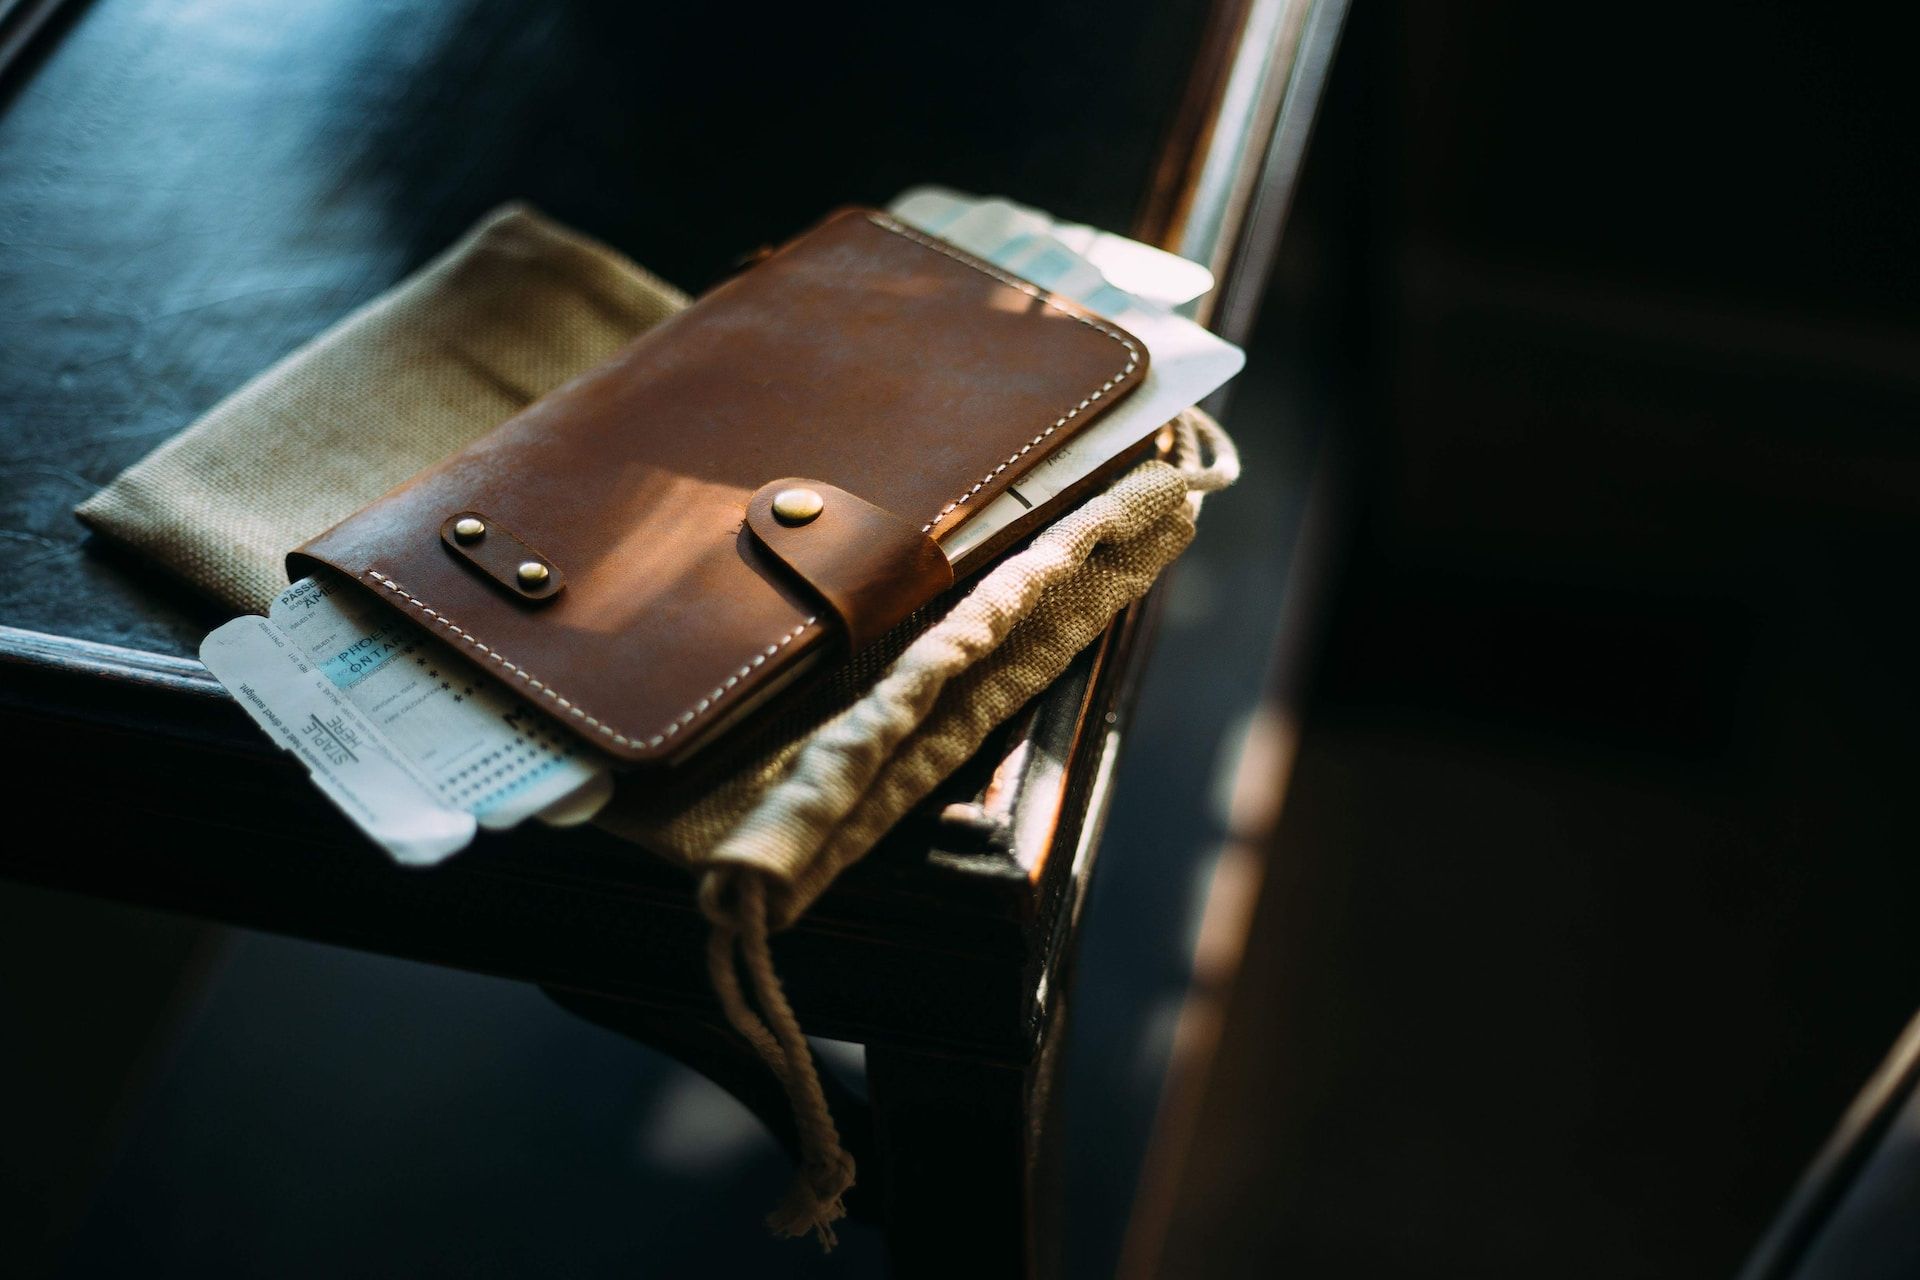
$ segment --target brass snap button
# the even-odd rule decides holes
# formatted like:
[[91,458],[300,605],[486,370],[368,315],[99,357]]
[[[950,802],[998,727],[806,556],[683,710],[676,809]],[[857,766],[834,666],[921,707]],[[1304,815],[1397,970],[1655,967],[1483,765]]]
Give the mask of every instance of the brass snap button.
[[779,491],[773,498],[771,509],[776,518],[786,525],[800,525],[810,522],[820,514],[824,507],[824,499],[819,492],[810,488],[796,487]]
[[528,589],[536,589],[544,585],[550,577],[550,571],[548,565],[536,560],[528,560],[520,564],[517,569],[517,578],[521,585]]
[[463,543],[477,542],[486,532],[486,526],[482,520],[469,516],[460,519],[453,525],[453,531],[457,540]]

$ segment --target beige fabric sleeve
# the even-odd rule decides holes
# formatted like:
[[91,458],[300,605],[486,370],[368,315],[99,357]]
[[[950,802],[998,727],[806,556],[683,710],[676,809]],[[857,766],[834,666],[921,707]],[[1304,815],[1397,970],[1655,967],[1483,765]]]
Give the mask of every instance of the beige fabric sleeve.
[[262,373],[85,501],[75,513],[96,532],[147,556],[238,611],[263,612],[286,583],[283,555],[436,461],[472,441],[542,394],[611,355],[620,346],[685,305],[686,297],[609,249],[553,223],[526,207],[499,208],[434,262]]

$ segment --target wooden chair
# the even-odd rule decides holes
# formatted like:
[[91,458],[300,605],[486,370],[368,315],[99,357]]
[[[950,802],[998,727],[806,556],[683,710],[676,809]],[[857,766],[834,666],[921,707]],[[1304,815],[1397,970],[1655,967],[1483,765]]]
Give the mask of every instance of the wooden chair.
[[[525,830],[490,839],[431,874],[399,869],[356,837],[190,657],[217,615],[149,569],[84,538],[69,508],[224,393],[429,257],[493,203],[522,196],[691,288],[841,202],[878,202],[920,180],[1004,193],[1142,236],[1212,265],[1222,284],[1204,312],[1231,338],[1248,334],[1344,8],[1340,0],[1221,3],[1209,17],[1127,0],[1093,20],[979,10],[963,30],[942,10],[901,6],[842,21],[814,15],[737,40],[728,15],[585,3],[530,8],[497,0],[296,10],[234,0],[224,6],[249,39],[218,42],[209,22],[154,24],[138,5],[99,0],[0,9],[0,227],[14,240],[1,264],[0,424],[13,571],[0,581],[0,717],[18,753],[7,792],[17,806],[56,796],[60,841],[8,840],[0,873],[29,882],[539,983],[565,1006],[671,1053],[735,1092],[776,1130],[788,1123],[778,1089],[716,1016],[701,959],[705,928],[684,875],[598,833]],[[1150,596],[775,944],[781,974],[808,1032],[866,1045],[868,1099],[834,1099],[863,1171],[853,1210],[883,1217],[899,1268],[1001,1276],[1050,1270],[1047,1128],[1078,916],[1098,848],[1107,787],[1154,608]]]

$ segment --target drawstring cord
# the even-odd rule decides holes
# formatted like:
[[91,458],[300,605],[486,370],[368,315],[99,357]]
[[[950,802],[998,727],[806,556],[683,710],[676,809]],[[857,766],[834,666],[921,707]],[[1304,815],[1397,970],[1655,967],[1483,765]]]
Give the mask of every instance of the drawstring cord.
[[[728,1020],[780,1081],[792,1107],[799,1144],[799,1162],[791,1183],[766,1221],[775,1232],[792,1238],[814,1233],[827,1251],[838,1243],[833,1224],[845,1216],[844,1197],[855,1181],[855,1163],[843,1147],[823,1091],[814,1058],[775,971],[768,941],[768,875],[742,863],[731,862],[707,869],[700,884],[698,901],[711,926],[706,953],[710,982]],[[1172,420],[1173,446],[1170,461],[1186,479],[1190,501],[1233,484],[1240,472],[1240,460],[1233,442],[1209,415],[1192,408]],[[751,988],[751,1000],[740,979],[743,971]]]
[[[809,1046],[775,972],[768,944],[765,879],[747,869],[724,868],[707,872],[699,892],[701,908],[711,922],[707,956],[710,979],[730,1024],[747,1040],[783,1086],[793,1110],[799,1142],[799,1164],[785,1194],[766,1220],[774,1232],[792,1238],[813,1232],[828,1252],[838,1243],[832,1224],[845,1216],[844,1197],[855,1181],[855,1163],[841,1144]],[[750,983],[759,1012],[749,1002],[739,980],[743,968]]]

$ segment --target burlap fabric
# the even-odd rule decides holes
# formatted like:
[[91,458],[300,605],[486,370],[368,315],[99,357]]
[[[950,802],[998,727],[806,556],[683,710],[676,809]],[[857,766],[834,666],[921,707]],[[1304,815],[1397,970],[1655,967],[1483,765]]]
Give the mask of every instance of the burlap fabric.
[[686,296],[615,253],[522,207],[509,205],[490,215],[454,247],[403,283],[266,370],[82,504],[76,514],[96,532],[131,546],[236,609],[263,613],[285,584],[284,554],[461,447],[686,304]]
[[[1201,493],[1229,484],[1238,472],[1230,441],[1202,414],[1176,419],[1163,460],[1145,462],[1048,528],[973,585],[929,606],[800,701],[708,753],[695,776],[664,787],[639,774],[625,780],[600,825],[700,874],[702,906],[713,922],[708,966],[725,1012],[785,1085],[799,1121],[803,1163],[771,1224],[789,1234],[814,1231],[828,1245],[854,1172],[827,1111],[803,1036],[772,969],[766,934],[796,919],[840,873],[978,748],[989,732],[1052,681],[1187,546]],[[506,207],[414,277],[269,369],[84,503],[78,514],[99,533],[137,549],[235,608],[262,612],[285,583],[283,554],[450,453],[686,304],[686,297],[611,251],[519,207]]]
[[1175,420],[1168,459],[1144,463],[1048,528],[974,584],[917,615],[800,704],[727,750],[722,774],[696,789],[626,787],[600,819],[602,825],[692,866],[752,868],[767,879],[769,924],[783,928],[804,912],[833,879],[977,750],[989,732],[1062,674],[1070,661],[1185,548],[1195,532],[1193,495],[1231,482],[1234,459],[1219,429],[1196,413]]

